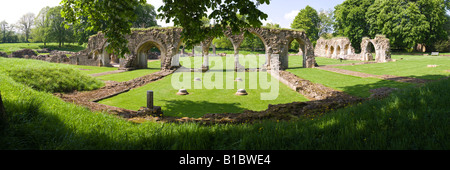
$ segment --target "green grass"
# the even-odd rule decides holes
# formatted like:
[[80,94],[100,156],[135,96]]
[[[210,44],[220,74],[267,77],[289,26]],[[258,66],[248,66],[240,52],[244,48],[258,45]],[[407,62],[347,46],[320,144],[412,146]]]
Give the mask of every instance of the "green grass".
[[160,71],[160,67],[161,63],[158,59],[158,61],[148,62],[148,68],[146,69],[141,69],[124,72],[112,74],[105,75],[96,77],[97,79],[104,80],[108,80],[120,82],[128,81],[136,78],[140,77],[156,72]]
[[[179,73],[175,73],[158,81],[151,83],[139,88],[134,89],[128,92],[100,101],[99,103],[133,110],[137,110],[142,106],[146,106],[146,90],[153,90],[155,99],[154,104],[161,107],[165,115],[181,117],[200,117],[207,113],[241,113],[245,110],[254,110],[258,111],[267,109],[268,104],[290,103],[296,101],[308,101],[305,97],[290,89],[285,85],[277,81],[271,83],[271,76],[266,73],[259,73],[255,72],[251,73],[217,72],[209,72],[205,73],[189,73],[185,74]],[[272,86],[270,89],[265,89],[256,83],[249,83],[253,78],[257,78],[261,74],[268,79],[268,83]],[[271,92],[271,90],[279,94],[275,100],[261,100],[261,94]],[[235,95],[236,91],[244,87],[249,94],[245,96],[239,96]],[[190,94],[185,96],[180,96],[176,94],[180,88],[186,88]],[[194,77],[201,77],[203,82],[193,82]],[[248,83],[234,81],[236,77],[240,77]],[[220,82],[216,84],[208,83],[208,79]],[[221,75],[223,82],[218,81]],[[250,84],[257,85],[256,87],[250,87]],[[279,92],[275,87],[277,84],[279,88]],[[177,84],[178,80],[182,83]]]
[[[379,75],[391,75],[411,77],[425,79],[438,79],[446,76],[450,76],[450,57],[440,56],[417,56],[393,55],[392,58],[398,60],[395,62],[382,63],[361,65],[349,66],[340,66],[336,68],[338,68],[372,74]],[[427,67],[427,65],[438,65],[438,67]]]
[[[336,59],[327,58],[323,57],[315,57],[315,59],[317,63],[319,66],[330,65],[342,64],[359,63],[363,61],[349,60],[342,60],[342,63],[340,60]],[[303,57],[301,56],[296,55],[294,56],[289,56],[289,68],[293,69],[298,68],[302,68]]]
[[114,67],[103,67],[93,66],[77,65],[70,65],[73,67],[77,69],[86,74],[92,74],[106,72],[118,70],[118,68]]
[[50,63],[38,60],[19,59],[13,58],[0,58],[0,71],[1,71],[8,75],[16,81],[27,85],[35,89],[43,91],[52,92],[70,92],[74,90],[82,91],[87,90],[87,91],[99,88],[104,85],[104,83],[81,72],[67,65]]
[[336,73],[328,71],[311,68],[298,68],[294,69],[288,69],[286,70],[296,75],[301,78],[312,81],[310,82],[321,84],[334,89],[339,90],[351,95],[363,97],[369,97],[371,93],[368,90],[383,87],[403,88],[408,87],[413,85],[409,83],[404,83],[387,80],[385,80],[374,78],[364,78],[353,76]]
[[[230,124],[206,126],[194,123],[161,123],[147,122],[140,124],[132,123],[104,113],[92,112],[83,107],[65,102],[50,93],[35,90],[24,84],[17,82],[3,68],[13,67],[17,64],[30,64],[32,62],[15,63],[13,59],[0,59],[0,87],[1,95],[6,111],[6,118],[7,126],[0,130],[0,150],[137,150],[286,150],[440,150],[450,150],[450,106],[447,101],[450,101],[450,79],[434,82],[417,88],[409,87],[393,93],[390,97],[380,100],[372,100],[328,113],[321,117],[286,122],[266,121],[250,124]],[[62,67],[55,64],[42,62],[45,67]],[[178,105],[188,110],[192,105]],[[298,69],[302,70],[311,70],[314,76],[316,69]],[[346,78],[337,81],[346,82]],[[325,76],[319,73],[315,76]]]
[[[209,63],[210,69],[219,69],[234,70],[234,56],[229,56],[231,57],[209,57]],[[240,56],[239,60],[240,64],[244,66],[246,68],[260,68],[260,66],[264,64],[266,59],[264,55],[249,55],[243,56],[245,55],[241,56]],[[181,65],[187,68],[201,68],[203,63],[203,57],[180,57],[180,65]]]
[[58,46],[58,43],[47,43],[46,47],[45,45],[44,47],[44,43],[3,43],[1,44],[0,45],[0,51],[5,52],[8,54],[10,54],[15,51],[17,51],[23,49],[31,49],[35,50],[44,48],[48,48],[54,50],[64,51],[68,51],[77,52],[83,50],[87,46],[83,45],[67,45],[67,44],[61,47]]
[[5,105],[7,125],[0,134],[0,149],[15,150],[31,149],[36,150],[91,150],[164,150],[168,149],[189,150],[249,150],[253,149],[262,150],[343,150],[347,149],[356,150],[446,150],[450,149],[450,143],[448,139],[450,135],[450,106],[446,101],[450,101],[450,80],[445,80],[428,84],[419,88],[410,88],[396,92],[391,96],[382,100],[373,100],[339,110],[311,120],[304,120],[285,122],[266,121],[252,124],[233,124],[205,126],[194,123],[177,124],[173,123],[158,123],[148,122],[141,124],[136,124],[101,113],[91,112],[84,108],[70,103],[66,103],[49,93],[35,91],[29,87],[16,82],[4,73],[0,71],[0,86],[1,96]]

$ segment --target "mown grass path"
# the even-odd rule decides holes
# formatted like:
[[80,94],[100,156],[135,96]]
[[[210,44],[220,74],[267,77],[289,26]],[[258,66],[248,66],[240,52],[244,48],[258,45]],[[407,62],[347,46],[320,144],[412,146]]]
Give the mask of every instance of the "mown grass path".
[[337,73],[343,74],[360,77],[365,78],[369,77],[378,78],[382,79],[395,81],[399,82],[414,83],[426,83],[432,81],[430,80],[422,79],[410,77],[397,76],[391,75],[377,75],[366,73],[348,70],[343,69],[334,67],[335,66],[352,65],[354,64],[343,64],[341,65],[330,65],[318,67],[315,68],[319,69],[329,71]]

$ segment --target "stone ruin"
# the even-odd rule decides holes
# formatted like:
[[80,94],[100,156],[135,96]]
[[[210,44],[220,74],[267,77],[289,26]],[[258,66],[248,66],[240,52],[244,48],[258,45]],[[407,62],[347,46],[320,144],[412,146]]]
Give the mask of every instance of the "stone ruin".
[[[330,58],[335,59],[341,59],[339,58],[351,60],[370,61],[374,59],[374,58],[371,52],[374,50],[376,54],[375,59],[376,62],[387,62],[391,60],[390,47],[389,39],[388,39],[383,36],[377,36],[373,39],[371,39],[366,37],[362,39],[361,46],[361,54],[356,54],[354,49],[351,45],[350,40],[346,37],[339,37],[330,39],[320,38],[317,42],[314,53],[318,56]],[[375,49],[372,49],[372,46],[369,44],[372,44]]]
[[[149,50],[154,47],[158,48],[160,52],[161,68],[163,70],[171,69],[178,66],[172,66],[172,60],[178,52],[182,43],[181,33],[184,29],[177,27],[169,28],[152,28],[133,30],[131,34],[125,36],[128,41],[128,46],[130,53],[125,55],[126,58],[116,59],[112,62],[118,62],[120,65],[119,69],[126,70],[130,70],[142,68],[147,68],[147,58],[150,53]],[[315,66],[314,51],[312,44],[308,38],[304,31],[291,30],[287,29],[255,28],[247,28],[246,30],[242,29],[240,34],[233,34],[230,29],[224,30],[224,34],[232,43],[234,48],[235,64],[235,69],[243,67],[239,63],[239,48],[244,39],[244,32],[247,31],[258,36],[264,43],[266,51],[266,63],[260,68],[270,69],[272,55],[279,55],[279,68],[284,69],[288,68],[288,52],[290,43],[294,40],[299,42],[301,51],[303,51],[303,67],[307,68],[311,68]],[[70,57],[70,64],[85,65],[110,66],[114,55],[107,52],[106,48],[108,44],[103,34],[101,33],[90,37],[87,49],[81,51]],[[209,47],[214,37],[206,38],[201,44],[202,48],[202,55],[205,61],[202,67],[208,69],[208,62]]]
[[62,51],[52,50],[46,49],[38,50],[39,53],[51,53],[48,55],[38,55],[34,50],[30,49],[23,49],[21,50],[15,51],[8,55],[4,52],[0,52],[0,56],[5,57],[11,58],[15,58],[34,59],[39,60],[56,63],[64,63],[69,64],[70,62],[70,58],[66,56],[69,54],[74,54],[74,52],[66,51]]
[[[109,44],[102,33],[97,34],[90,37],[86,49],[76,53],[70,52],[71,56],[67,57],[65,52],[57,52],[51,51],[50,55],[37,56],[34,51],[23,51],[15,57],[37,59],[51,62],[64,63],[75,65],[104,66],[110,67],[114,65],[119,65],[119,69],[124,70],[130,70],[143,68],[147,68],[147,60],[149,55],[155,55],[149,50],[154,47],[158,48],[160,52],[159,57],[161,61],[161,70],[169,70],[173,68],[179,67],[179,65],[173,65],[172,60],[176,54],[180,54],[179,50],[182,43],[181,33],[183,29],[179,27],[172,27],[168,28],[152,28],[132,30],[131,34],[124,36],[128,41],[129,54],[125,54],[125,58],[119,58],[115,55],[108,52],[106,48]],[[288,51],[293,39],[300,43],[300,51],[302,51],[303,62],[302,64],[304,68],[311,68],[316,66],[314,49],[312,44],[304,31],[285,29],[275,29],[262,27],[260,28],[251,28],[241,29],[240,33],[234,35],[230,29],[223,30],[224,35],[233,43],[235,61],[234,64],[236,70],[240,70],[244,67],[239,63],[239,49],[244,39],[244,33],[249,32],[259,37],[265,45],[266,63],[259,68],[270,70],[273,64],[277,65],[276,67],[282,69],[288,69],[289,57]],[[214,37],[209,37],[200,43],[204,60],[202,68],[208,70],[208,66],[209,48]],[[272,63],[274,57],[277,61]]]

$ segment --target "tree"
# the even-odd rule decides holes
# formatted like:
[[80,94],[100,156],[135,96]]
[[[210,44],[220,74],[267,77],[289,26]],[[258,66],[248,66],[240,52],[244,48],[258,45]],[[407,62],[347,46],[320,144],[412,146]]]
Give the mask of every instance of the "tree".
[[334,16],[335,22],[334,27],[335,35],[344,36],[349,38],[353,47],[354,47],[356,51],[360,51],[360,43],[362,42],[362,38],[369,35],[369,25],[366,19],[366,12],[369,8],[374,2],[376,0],[347,0],[340,4],[335,7]]
[[444,0],[418,0],[416,3],[419,9],[424,16],[425,14],[426,21],[430,23],[430,28],[429,26],[428,31],[425,35],[424,41],[423,43],[428,47],[426,51],[430,51],[433,50],[434,44],[442,40],[446,40],[448,35],[447,34],[445,26],[445,23],[447,19],[445,16],[446,12],[446,8],[449,8],[446,5]]
[[36,15],[35,22],[35,26],[33,30],[32,28],[32,33],[34,41],[40,41],[44,43],[44,46],[46,46],[46,43],[50,41],[49,37],[50,27],[49,21],[47,17],[47,14],[50,9],[51,8],[47,6],[47,7],[42,8],[37,16]]
[[65,25],[65,21],[61,14],[62,7],[60,6],[55,6],[57,7],[50,8],[47,14],[47,17],[49,21],[50,30],[49,31],[49,37],[53,40],[59,43],[59,47],[61,47],[61,46],[65,44],[63,43],[68,41],[69,37],[73,36],[73,32],[71,27],[66,27]]
[[[251,27],[258,27],[262,25],[259,19],[266,19],[267,15],[260,11],[257,6],[265,3],[269,4],[270,0],[227,0],[222,2],[222,0],[207,1],[201,0],[163,0],[164,4],[157,10],[161,12],[158,16],[163,19],[168,23],[172,20],[176,26],[182,26],[184,31],[182,35],[187,46],[199,43],[207,37],[217,37],[224,33],[221,31],[229,26],[235,33],[239,32],[240,28]],[[88,29],[102,32],[109,43],[107,51],[118,54],[122,56],[129,52],[124,35],[131,33],[132,22],[136,20],[137,14],[135,14],[135,9],[140,3],[145,4],[147,0],[115,0],[103,1],[81,0],[62,0],[63,9],[62,13],[68,22],[73,24],[79,22],[78,19],[83,16],[87,17],[88,21],[91,25]],[[205,16],[210,19],[214,19],[216,23],[214,27],[202,27],[201,18]],[[237,19],[236,15],[229,15],[239,13],[250,16],[248,24],[242,22]],[[208,8],[212,10],[212,14],[206,15]]]
[[6,34],[8,26],[8,23],[6,21],[2,21],[1,23],[0,21],[0,30],[2,34],[2,42],[5,43],[6,41]]
[[319,11],[319,18],[318,35],[320,37],[328,35],[330,33],[332,33],[333,29],[333,22],[334,24],[333,15],[333,11],[334,10],[330,9],[327,11],[326,11],[322,9],[322,10]]
[[135,28],[145,28],[155,26],[157,26],[156,15],[155,8],[153,5],[145,3],[146,4],[142,4],[140,2],[135,9],[135,13],[137,16],[136,20],[132,23],[132,27]]
[[86,43],[89,41],[89,37],[98,33],[98,32],[92,29],[88,29],[91,25],[89,22],[87,17],[83,16],[81,16],[78,20],[78,22],[77,23],[73,23],[73,28],[74,38],[76,42],[80,45],[84,44],[82,43]]
[[[183,27],[182,35],[187,46],[191,46],[200,42],[207,37],[218,37],[224,34],[221,30],[231,28],[234,34],[240,32],[240,28],[259,27],[262,25],[261,20],[266,19],[268,16],[257,8],[260,4],[269,4],[271,0],[228,0],[224,1],[220,0],[207,1],[203,0],[163,0],[164,4],[157,10],[161,13],[158,16],[166,21],[166,23],[173,21],[174,25]],[[203,23],[201,19],[204,17],[216,21],[214,27],[202,27]],[[237,13],[246,17],[247,22],[239,19]],[[208,8],[212,11],[209,15],[207,14]]]
[[309,38],[314,45],[317,40],[318,40],[319,36],[319,31],[318,26],[319,28],[320,20],[317,11],[308,5],[298,13],[290,27],[293,29],[304,29]]
[[30,42],[28,41],[31,30],[31,28],[34,22],[35,14],[31,13],[28,13],[24,15],[19,19],[18,24],[20,26],[20,30],[25,34],[25,42]]
[[213,43],[217,48],[226,49],[233,49],[233,46],[231,42],[227,37],[223,36],[221,36],[221,37],[213,39]]
[[427,50],[433,50],[434,44],[439,41],[447,39],[447,32],[445,28],[446,17],[445,16],[445,5],[443,0],[421,0],[414,2],[406,0],[392,0],[390,1],[376,0],[374,4],[369,7],[366,14],[366,20],[369,25],[369,32],[368,36],[374,37],[377,34],[383,34],[390,39],[391,45],[397,48],[409,49],[418,44],[423,44],[427,46]]
[[[127,46],[127,41],[124,35],[131,33],[132,24],[137,18],[135,10],[139,4],[145,4],[147,0],[113,0],[103,1],[81,0],[61,0],[62,7],[62,15],[68,23],[75,25],[80,22],[81,16],[86,18],[85,22],[89,24],[88,30],[92,30],[96,32],[101,31],[109,43],[107,50],[112,53],[118,54],[119,56],[123,56],[130,51]],[[70,27],[70,25],[66,25],[66,27]]]

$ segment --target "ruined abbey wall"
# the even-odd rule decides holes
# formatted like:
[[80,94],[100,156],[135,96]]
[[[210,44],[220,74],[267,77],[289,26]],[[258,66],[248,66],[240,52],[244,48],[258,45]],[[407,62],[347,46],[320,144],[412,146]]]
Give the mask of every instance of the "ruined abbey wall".
[[[157,47],[161,52],[161,70],[172,69],[172,59],[177,54],[182,41],[181,36],[182,28],[174,27],[169,28],[153,28],[133,30],[131,34],[126,36],[130,53],[125,55],[125,58],[120,59],[120,69],[128,70],[142,68],[147,68],[147,53],[151,47]],[[314,49],[310,41],[304,31],[291,30],[287,29],[253,28],[249,28],[237,34],[233,34],[230,30],[224,30],[224,35],[233,43],[235,54],[235,68],[237,69],[241,67],[238,60],[239,48],[244,39],[244,31],[247,31],[259,37],[264,43],[266,51],[266,62],[261,68],[268,69],[272,68],[271,62],[272,56],[279,55],[279,62],[275,62],[280,69],[284,69],[288,68],[288,52],[290,43],[294,40],[298,41],[303,52],[303,67],[309,68],[314,67],[315,61],[314,56]],[[71,59],[81,65],[85,65],[89,62],[99,66],[109,66],[111,55],[107,52],[106,48],[108,44],[103,34],[100,33],[90,37],[87,49],[75,54]],[[207,56],[210,44],[214,36],[206,39],[201,43],[204,56]],[[208,68],[208,57],[204,57],[204,68]]]
[[[317,42],[315,49],[316,56],[327,57],[327,58],[338,59],[342,58],[343,59],[353,60],[368,61],[375,59],[376,62],[385,62],[390,61],[391,57],[390,52],[390,45],[389,40],[383,36],[377,36],[373,39],[367,38],[363,38],[361,44],[361,53],[357,54],[356,55],[355,50],[351,45],[351,43],[349,39],[345,37],[341,37],[329,39],[320,38]],[[372,52],[375,52],[375,58],[372,54]],[[372,49],[372,44],[373,46],[376,49]]]

